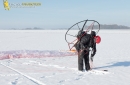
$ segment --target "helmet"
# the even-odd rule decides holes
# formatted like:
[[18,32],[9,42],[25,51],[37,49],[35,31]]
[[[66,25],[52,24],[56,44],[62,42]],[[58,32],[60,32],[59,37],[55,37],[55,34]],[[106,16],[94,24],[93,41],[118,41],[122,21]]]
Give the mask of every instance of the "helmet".
[[94,36],[96,36],[96,32],[95,31],[91,31],[91,35]]
[[78,32],[77,38],[80,38],[84,36],[85,34],[86,36],[86,32],[81,30]]

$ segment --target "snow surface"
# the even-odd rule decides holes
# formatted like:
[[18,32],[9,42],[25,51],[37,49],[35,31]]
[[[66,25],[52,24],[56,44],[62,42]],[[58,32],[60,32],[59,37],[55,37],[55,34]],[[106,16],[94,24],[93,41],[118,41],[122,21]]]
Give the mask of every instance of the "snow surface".
[[[0,60],[0,84],[3,85],[129,85],[130,83],[130,34],[130,30],[101,30],[98,35],[100,35],[102,40],[100,44],[97,45],[97,52],[94,58],[94,63],[90,62],[91,65],[93,69],[92,71],[87,71],[81,72],[77,70],[77,55],[71,53],[66,55],[66,50],[68,50],[68,46],[64,39],[64,35],[66,31],[62,30],[55,30],[57,31],[47,30],[42,31],[40,30],[36,31],[29,30],[31,31],[25,30],[16,31],[14,30],[1,30],[0,33],[0,58],[2,57],[3,60]],[[13,56],[20,53],[23,54],[22,56],[33,54],[31,58],[27,56],[26,58],[20,57],[19,59]],[[42,53],[41,57],[36,58],[39,53]],[[8,56],[11,55],[10,59],[3,59]],[[53,53],[53,56],[49,56],[43,57],[46,55],[44,54],[52,55]],[[104,71],[102,70],[107,70],[109,71]]]

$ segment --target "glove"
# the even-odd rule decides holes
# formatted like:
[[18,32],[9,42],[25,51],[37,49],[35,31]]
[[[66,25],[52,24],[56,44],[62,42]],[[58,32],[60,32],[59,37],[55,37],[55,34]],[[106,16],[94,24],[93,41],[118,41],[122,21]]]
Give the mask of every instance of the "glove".
[[96,53],[96,50],[94,49],[93,48],[93,53],[91,55],[92,58]]
[[96,50],[94,48],[93,51],[91,55],[91,61],[93,62],[94,55],[96,54]]
[[93,63],[93,58],[91,54],[91,60]]

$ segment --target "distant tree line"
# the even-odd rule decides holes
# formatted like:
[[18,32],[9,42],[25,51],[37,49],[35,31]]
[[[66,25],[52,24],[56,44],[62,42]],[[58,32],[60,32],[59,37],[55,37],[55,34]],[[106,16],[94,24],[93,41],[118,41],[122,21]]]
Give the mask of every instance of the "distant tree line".
[[[67,30],[69,28],[43,28],[36,27],[32,28],[14,28],[4,29],[0,29],[3,30]],[[112,25],[100,25],[100,29],[112,29],[110,30],[115,29],[130,29],[130,27],[121,25],[114,24]],[[93,27],[94,29],[98,29],[99,26],[98,25],[94,25]],[[78,28],[71,28],[74,30],[78,30],[80,28],[76,27]],[[88,28],[88,26],[85,26],[85,28]]]
[[[101,29],[108,29],[112,30],[113,29],[130,29],[130,27],[126,26],[113,24],[114,25],[100,25],[100,30]],[[93,27],[94,29],[98,29],[99,27],[98,25],[94,25]],[[78,30],[80,28],[76,27],[78,28],[71,28],[74,30]],[[61,28],[61,30],[64,30],[69,28]],[[88,28],[88,26],[85,26],[85,28]]]
[[101,27],[99,28],[104,29],[130,29],[130,27],[125,26],[121,25],[118,25],[115,24],[111,25],[101,25]]

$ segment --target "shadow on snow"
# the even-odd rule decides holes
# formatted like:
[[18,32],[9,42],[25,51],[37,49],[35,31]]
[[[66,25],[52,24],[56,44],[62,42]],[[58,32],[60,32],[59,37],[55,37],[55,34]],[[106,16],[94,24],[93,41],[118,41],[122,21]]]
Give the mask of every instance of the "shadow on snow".
[[111,65],[98,67],[94,68],[95,69],[104,68],[108,68],[121,66],[127,67],[130,66],[130,61],[125,61],[123,62],[118,62],[114,63]]

